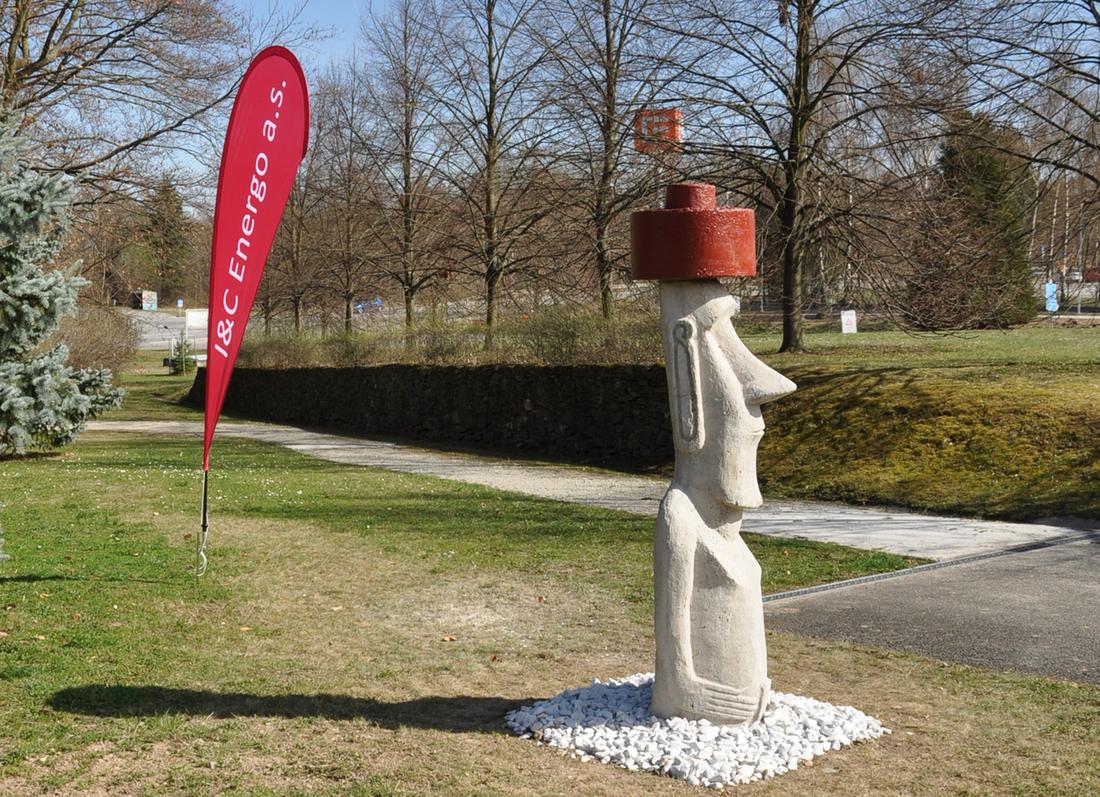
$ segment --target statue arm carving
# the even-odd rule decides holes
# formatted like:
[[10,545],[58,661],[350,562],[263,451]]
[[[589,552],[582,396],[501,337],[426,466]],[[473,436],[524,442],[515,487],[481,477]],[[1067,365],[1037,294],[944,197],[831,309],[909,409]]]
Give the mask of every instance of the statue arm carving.
[[691,609],[697,551],[715,559],[725,573],[734,581],[733,567],[704,537],[691,524],[675,518],[676,512],[670,511],[678,498],[670,493],[663,502],[656,529],[655,612],[658,655],[666,656],[660,667],[667,697],[678,706],[691,705],[699,715],[722,716],[735,723],[757,715],[761,697],[696,675],[692,650]]
[[[671,652],[670,660],[665,663],[669,673],[695,673],[691,646],[690,611],[694,577],[694,540],[684,538],[694,536],[689,534],[669,517],[664,509],[659,516],[657,528],[657,544],[660,548],[664,566],[658,565],[655,601],[658,643],[658,649]],[[668,644],[661,644],[666,639]]]

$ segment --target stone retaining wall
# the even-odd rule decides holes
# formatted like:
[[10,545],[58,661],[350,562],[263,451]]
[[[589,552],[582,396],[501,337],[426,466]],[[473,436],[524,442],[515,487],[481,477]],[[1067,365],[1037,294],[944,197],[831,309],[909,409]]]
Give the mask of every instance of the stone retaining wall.
[[[597,464],[649,467],[671,463],[673,456],[664,367],[657,366],[592,366],[558,367],[512,366],[441,367],[392,365],[361,368],[235,369],[223,409],[235,415],[297,425],[331,428],[368,435],[379,435],[555,457]],[[200,404],[204,393],[205,369],[199,371],[188,400]]]

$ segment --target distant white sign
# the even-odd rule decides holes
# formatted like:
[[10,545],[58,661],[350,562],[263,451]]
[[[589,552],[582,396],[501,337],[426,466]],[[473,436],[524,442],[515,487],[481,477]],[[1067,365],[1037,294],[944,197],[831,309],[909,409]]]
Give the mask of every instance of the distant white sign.
[[857,333],[857,314],[855,310],[845,310],[840,313],[842,333],[846,334]]
[[178,309],[182,309],[184,306],[184,300],[181,298],[176,300],[176,305]]
[[158,308],[158,296],[156,291],[141,290],[142,311],[156,311]]
[[207,328],[208,324],[208,309],[188,309],[185,313],[185,321],[189,330],[193,330],[197,328]]

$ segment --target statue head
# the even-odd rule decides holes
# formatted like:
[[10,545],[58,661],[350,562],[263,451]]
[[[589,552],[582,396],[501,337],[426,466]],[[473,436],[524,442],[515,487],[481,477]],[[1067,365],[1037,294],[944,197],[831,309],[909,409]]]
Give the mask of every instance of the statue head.
[[676,480],[690,493],[705,496],[725,508],[757,507],[762,503],[756,475],[756,450],[765,429],[760,406],[795,391],[795,384],[759,360],[742,342],[734,329],[735,301],[716,279],[661,282],[660,289],[661,314],[676,458]]

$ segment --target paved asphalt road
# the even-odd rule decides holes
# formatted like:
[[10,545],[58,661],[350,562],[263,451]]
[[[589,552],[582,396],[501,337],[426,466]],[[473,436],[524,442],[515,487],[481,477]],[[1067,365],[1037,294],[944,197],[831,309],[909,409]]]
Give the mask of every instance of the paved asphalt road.
[[[178,339],[184,327],[184,318],[181,311],[171,311],[153,312],[128,309],[122,311],[137,328],[141,336],[138,348],[144,350],[161,350],[167,352],[174,341]],[[196,351],[204,351],[206,346],[206,327],[189,330],[189,340]]]
[[854,642],[868,646],[910,651],[939,659],[995,668],[1008,668],[1058,676],[1069,680],[1100,684],[1100,532],[1090,532],[1087,539],[936,569],[923,570],[892,578],[772,601],[766,605],[767,628]]

